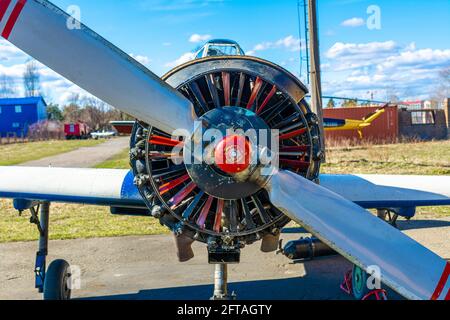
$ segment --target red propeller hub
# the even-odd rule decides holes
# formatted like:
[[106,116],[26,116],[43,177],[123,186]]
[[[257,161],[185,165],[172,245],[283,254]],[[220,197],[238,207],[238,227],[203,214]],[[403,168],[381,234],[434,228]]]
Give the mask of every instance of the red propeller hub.
[[251,146],[249,142],[246,137],[238,135],[232,135],[224,138],[217,146],[215,150],[215,162],[217,166],[223,171],[230,174],[234,174],[239,173],[247,169],[250,165]]

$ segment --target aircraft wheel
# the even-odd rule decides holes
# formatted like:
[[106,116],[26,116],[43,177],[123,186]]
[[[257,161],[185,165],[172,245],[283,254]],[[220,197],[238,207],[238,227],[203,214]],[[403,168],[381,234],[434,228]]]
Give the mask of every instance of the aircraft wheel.
[[46,273],[44,284],[44,300],[70,300],[71,296],[71,290],[68,285],[68,282],[71,276],[70,271],[70,267],[68,263],[64,260],[54,260],[50,265]]
[[352,294],[354,298],[358,300],[362,300],[369,292],[367,285],[368,274],[362,269],[359,267],[355,265],[353,268],[352,277]]

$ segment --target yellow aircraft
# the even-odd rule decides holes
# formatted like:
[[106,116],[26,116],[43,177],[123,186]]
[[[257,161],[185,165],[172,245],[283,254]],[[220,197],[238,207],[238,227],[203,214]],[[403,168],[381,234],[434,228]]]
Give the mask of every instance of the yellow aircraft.
[[324,118],[324,127],[325,131],[351,130],[357,130],[359,135],[362,140],[363,134],[362,130],[370,125],[385,112],[385,110],[388,105],[385,106],[368,115],[361,120],[347,119],[342,119]]

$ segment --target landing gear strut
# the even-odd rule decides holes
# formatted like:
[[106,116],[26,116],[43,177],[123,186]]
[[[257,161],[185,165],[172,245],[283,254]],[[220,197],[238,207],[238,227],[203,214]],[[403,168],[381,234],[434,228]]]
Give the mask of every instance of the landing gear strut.
[[227,279],[228,273],[228,265],[226,264],[215,264],[214,283],[214,294],[211,300],[235,300],[236,296],[234,292],[230,295],[228,295],[228,283]]
[[398,228],[397,223],[399,216],[397,213],[391,210],[385,209],[380,209],[382,210],[377,210],[377,216],[384,221],[396,228]]
[[[49,218],[50,202],[44,202],[39,204],[35,207],[30,207],[31,216],[30,223],[36,224],[39,232],[39,244],[38,251],[36,255],[35,268],[35,287],[40,293],[44,293],[44,283],[46,275],[46,258],[48,254],[48,232]],[[37,216],[39,211],[40,217]]]
[[16,199],[14,203],[15,208],[20,212],[29,209],[31,214],[30,223],[35,224],[39,232],[39,241],[38,250],[36,256],[34,274],[35,272],[35,288],[38,289],[39,293],[43,293],[44,300],[69,300],[71,296],[70,280],[71,276],[70,267],[66,261],[62,260],[56,260],[51,263],[47,269],[48,242],[49,236],[49,224],[50,202],[32,202],[32,201]]

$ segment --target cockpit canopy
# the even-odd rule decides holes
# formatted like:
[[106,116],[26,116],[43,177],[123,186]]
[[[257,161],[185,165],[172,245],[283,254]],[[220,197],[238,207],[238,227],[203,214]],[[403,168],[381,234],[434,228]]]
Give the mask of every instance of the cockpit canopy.
[[242,49],[237,42],[231,40],[223,39],[214,39],[216,40],[211,40],[206,43],[197,53],[195,59],[198,59],[210,56],[227,56],[242,55],[246,55]]

